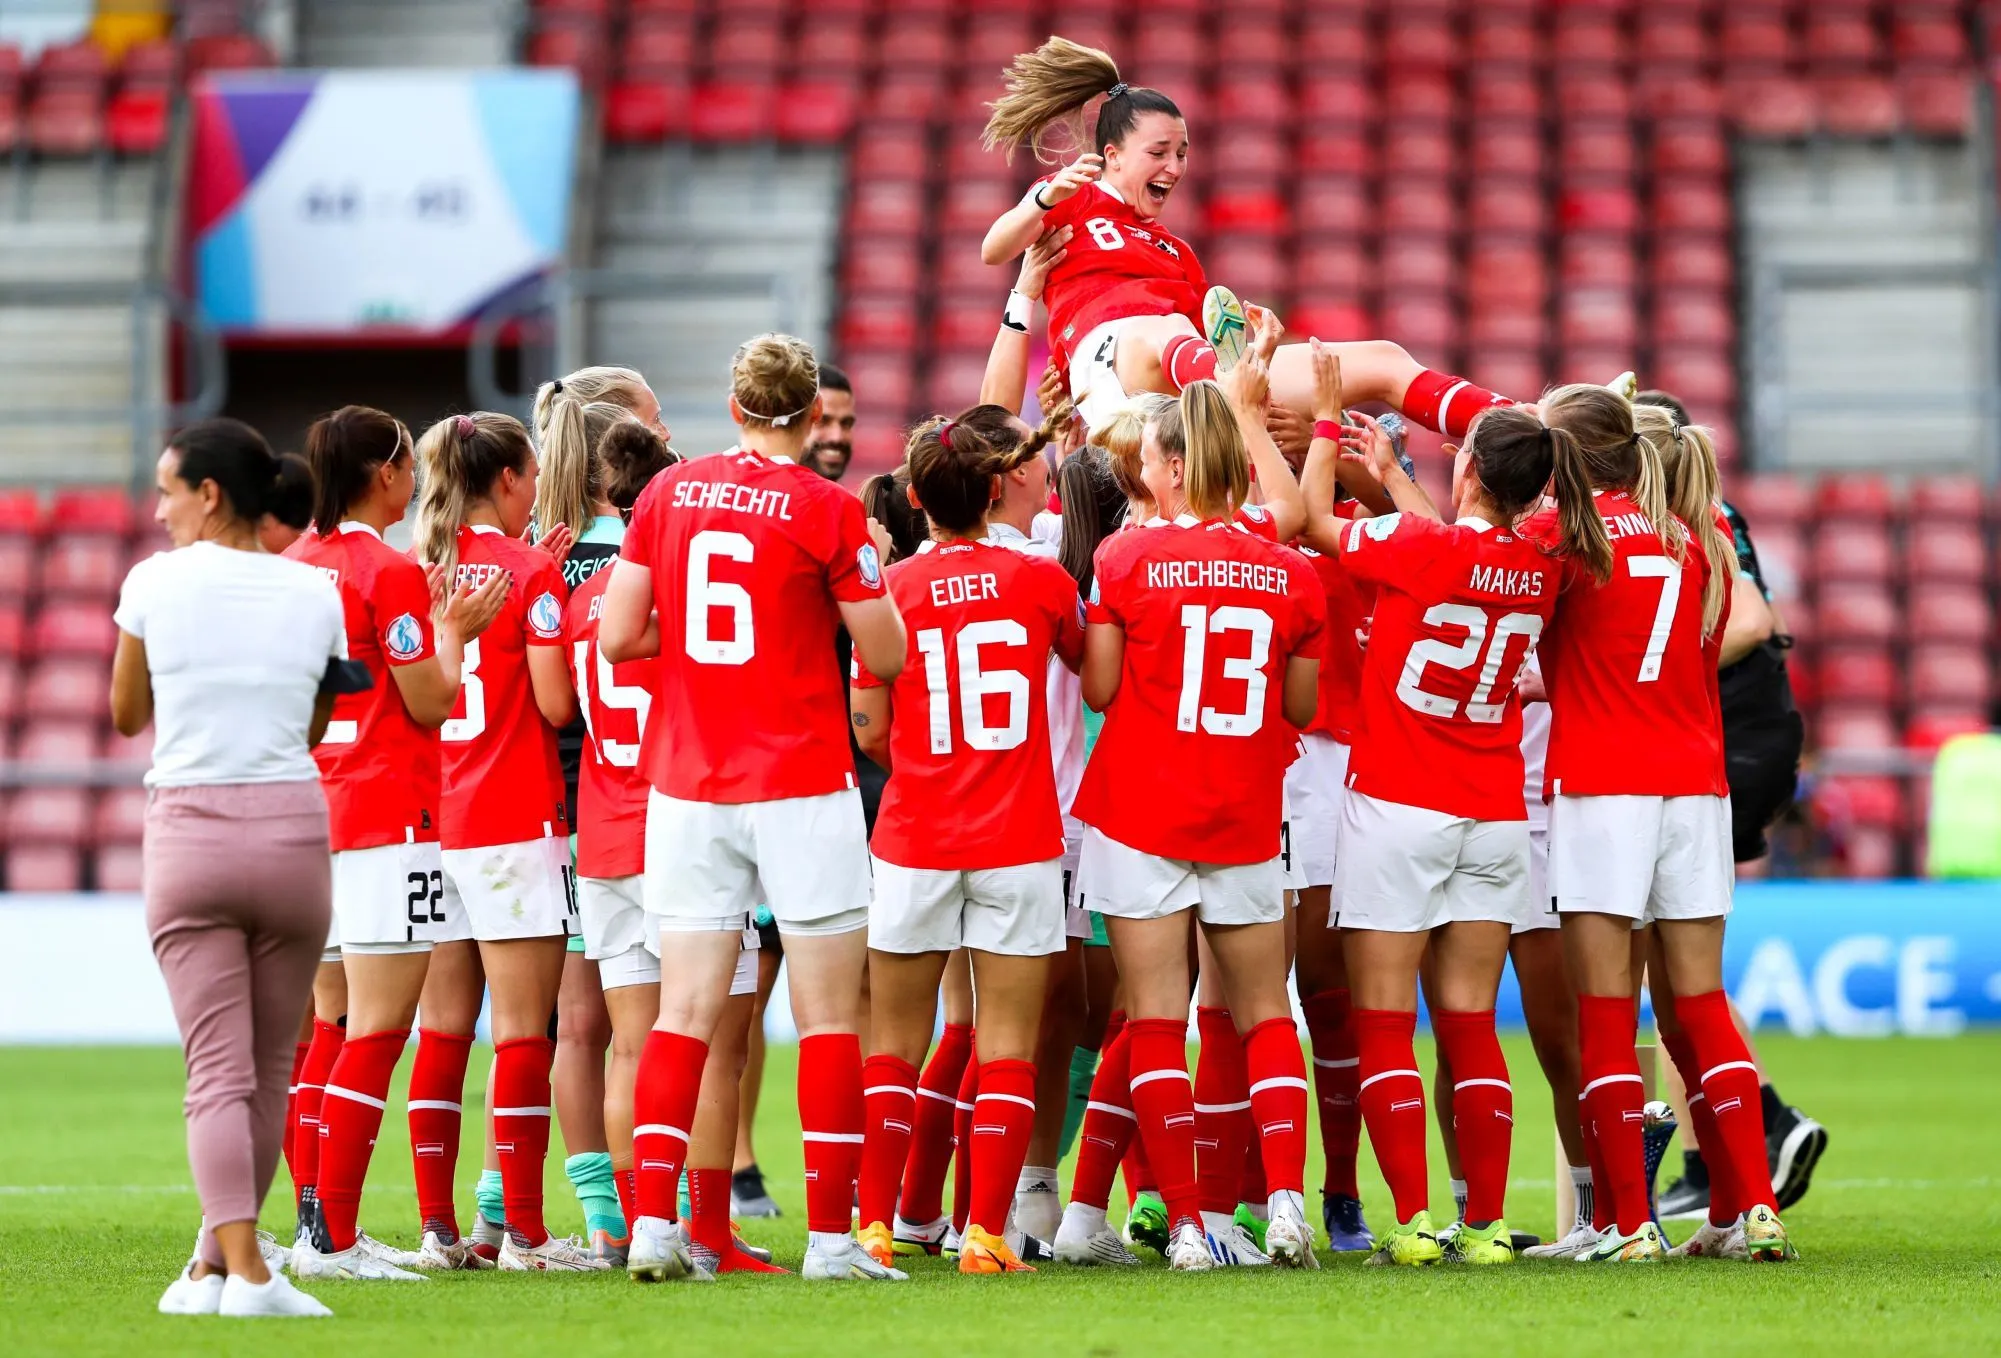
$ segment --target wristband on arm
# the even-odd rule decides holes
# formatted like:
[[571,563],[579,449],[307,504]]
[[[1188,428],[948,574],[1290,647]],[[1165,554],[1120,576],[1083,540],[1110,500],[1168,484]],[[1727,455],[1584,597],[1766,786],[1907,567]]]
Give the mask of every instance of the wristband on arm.
[[1028,333],[1033,304],[1033,300],[1015,290],[1010,290],[1004,306],[1002,325],[1011,330],[1024,334]]

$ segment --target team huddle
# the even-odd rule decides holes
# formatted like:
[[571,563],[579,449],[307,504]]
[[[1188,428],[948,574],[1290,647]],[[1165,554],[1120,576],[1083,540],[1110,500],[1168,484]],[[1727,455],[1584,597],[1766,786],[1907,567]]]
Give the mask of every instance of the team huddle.
[[[1365,1250],[1381,1265],[1513,1262],[1506,1196],[1515,1097],[1493,1017],[1503,969],[1515,964],[1580,1191],[1576,1229],[1532,1253],[1599,1263],[1668,1255],[1652,1213],[1636,1023],[1643,980],[1714,1175],[1708,1219],[1674,1254],[1792,1258],[1770,1183],[1757,1072],[1721,991],[1722,937],[1732,897],[1731,822],[1716,674],[1736,567],[1708,435],[1622,385],[1565,385],[1525,405],[1419,365],[1391,342],[1285,344],[1277,318],[1216,286],[1157,218],[1187,164],[1187,129],[1165,94],[1124,84],[1105,55],[1055,40],[1014,63],[988,142],[1028,146],[1102,96],[1091,151],[1041,180],[987,234],[988,263],[1022,259],[977,405],[912,429],[902,466],[857,498],[800,463],[823,406],[822,367],[802,340],[763,334],[737,349],[729,398],[738,446],[681,461],[638,373],[593,367],[543,387],[531,429],[502,414],[450,416],[414,440],[391,416],[350,406],[313,427],[314,523],[288,550],[339,588],[350,656],[374,683],[339,700],[317,755],[331,812],[335,917],[286,1135],[302,1226],[289,1263],[299,1277],[410,1279],[429,1269],[626,1270],[644,1282],[780,1269],[733,1229],[730,1181],[760,947],[783,947],[796,1025],[810,1279],[902,1280],[898,1257],[951,1252],[967,1274],[1059,1264],[1318,1267],[1316,1249]],[[403,1251],[362,1233],[357,1209],[395,1064],[420,1018],[408,1103],[422,1241]],[[454,1201],[466,1063],[484,994],[495,1046],[478,1217],[462,1232]],[[1438,1117],[1454,1162],[1455,1219],[1435,1222],[1428,1199],[1426,1093],[1413,1050],[1420,990],[1439,1046]],[[1394,418],[1354,410],[1373,401],[1456,440],[1450,502],[1437,505],[1412,477]],[[541,1195],[554,1108],[588,1223],[583,1238],[552,1234]],[[1032,301],[1051,315],[1042,427],[1023,421]],[[1370,1231],[1355,1182],[1363,1126],[1394,1198],[1394,1222]],[[601,994],[608,1038],[564,1069],[558,1037]],[[1312,1107],[1327,1170],[1317,1222],[1306,1209]],[[382,541],[421,484],[410,556]],[[1128,1192],[1123,1230],[1107,1219],[1120,1170]],[[1201,1058],[1186,1066],[1191,1001]],[[1075,1148],[1067,1202],[1055,1168]]]

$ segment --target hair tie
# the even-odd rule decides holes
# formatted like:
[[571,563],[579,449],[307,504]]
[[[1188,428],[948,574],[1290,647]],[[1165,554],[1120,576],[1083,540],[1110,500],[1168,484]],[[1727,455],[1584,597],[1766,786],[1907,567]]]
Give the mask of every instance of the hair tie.
[[1107,100],[1115,99],[1129,93],[1129,86],[1121,79],[1113,85],[1107,92],[1105,96]]
[[938,436],[942,446],[948,450],[952,449],[951,438],[952,433],[956,426],[956,422],[948,418],[939,426]]
[[461,440],[473,438],[477,431],[477,426],[472,416],[461,414],[455,417],[455,433]]
[[564,383],[562,379],[552,379],[550,386],[552,394],[561,394],[564,390]]

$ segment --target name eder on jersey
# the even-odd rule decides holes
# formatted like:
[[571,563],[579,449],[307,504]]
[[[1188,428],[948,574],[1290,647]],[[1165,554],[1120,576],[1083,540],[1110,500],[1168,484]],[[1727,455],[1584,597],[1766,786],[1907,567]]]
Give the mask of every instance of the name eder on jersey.
[[790,511],[790,492],[780,490],[762,489],[739,483],[686,479],[675,484],[670,504],[674,508],[717,508],[789,521],[794,517]]
[[1156,561],[1147,563],[1147,586],[1154,589],[1191,588],[1237,588],[1283,596],[1288,594],[1288,574],[1283,567],[1254,562],[1204,559]]

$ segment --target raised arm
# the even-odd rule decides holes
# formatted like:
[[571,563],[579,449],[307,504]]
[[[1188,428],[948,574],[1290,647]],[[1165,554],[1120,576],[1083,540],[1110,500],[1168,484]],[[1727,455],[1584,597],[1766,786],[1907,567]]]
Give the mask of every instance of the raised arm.
[[1265,426],[1269,394],[1269,361],[1283,331],[1269,312],[1263,313],[1254,343],[1221,383],[1232,404],[1263,499],[1263,505],[1272,517],[1279,542],[1288,542],[1297,537],[1307,524],[1307,514],[1300,487]]
[[1050,270],[1067,256],[1066,247],[1074,229],[1067,225],[1045,233],[1027,249],[1016,285],[1009,295],[983,377],[979,403],[1000,405],[1018,414],[1022,407],[1027,386],[1031,343],[1029,324],[1035,301],[1039,299]]
[[1018,203],[997,219],[982,242],[981,257],[985,264],[996,266],[1012,260],[1045,234],[1047,212],[1072,196],[1085,185],[1099,178],[1103,167],[1102,156],[1087,152],[1047,182],[1037,186]]

